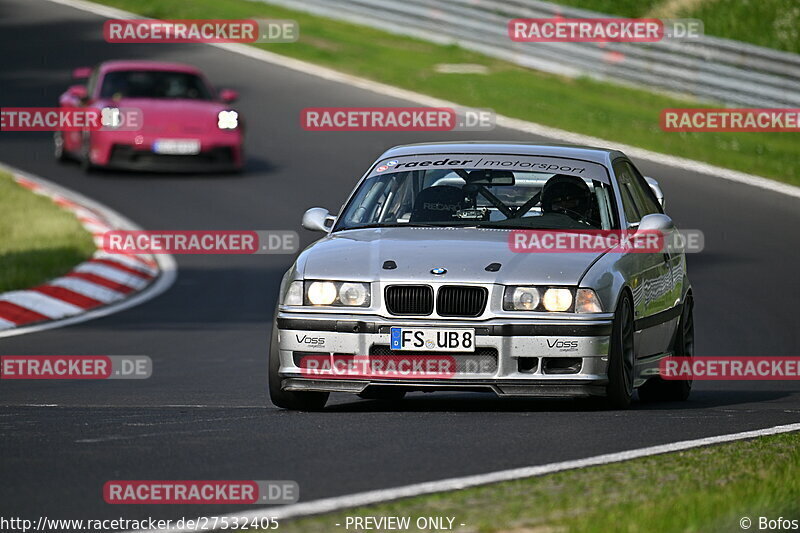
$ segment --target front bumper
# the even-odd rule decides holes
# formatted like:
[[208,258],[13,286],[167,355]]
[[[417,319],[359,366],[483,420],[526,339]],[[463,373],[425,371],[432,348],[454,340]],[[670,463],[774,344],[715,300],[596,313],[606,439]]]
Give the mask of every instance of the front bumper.
[[[607,381],[608,352],[612,323],[610,318],[581,321],[530,320],[510,322],[494,319],[477,322],[461,320],[415,320],[369,316],[304,314],[280,312],[276,320],[282,387],[287,391],[323,391],[360,393],[371,387],[401,387],[407,390],[454,390],[489,391],[502,396],[567,397],[603,395]],[[377,358],[405,354],[420,357],[453,356],[458,370],[444,378],[381,376],[319,376],[307,371],[305,360],[354,356]],[[396,352],[389,349],[390,329],[394,327],[470,328],[475,330],[475,352],[452,353]]]
[[[232,130],[194,135],[142,134],[135,131],[109,131],[93,132],[90,138],[90,158],[93,165],[114,169],[165,172],[223,172],[241,169],[244,161],[243,150],[243,135],[237,130]],[[155,153],[153,147],[154,142],[163,138],[200,140],[200,153],[191,155],[167,155]]]

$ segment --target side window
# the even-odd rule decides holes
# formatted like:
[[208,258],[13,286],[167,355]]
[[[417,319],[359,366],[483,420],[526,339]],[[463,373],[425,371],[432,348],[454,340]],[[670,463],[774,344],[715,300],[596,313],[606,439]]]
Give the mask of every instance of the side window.
[[663,213],[654,194],[644,178],[632,164],[624,161],[623,165],[628,168],[633,178],[634,194],[634,200],[641,215],[657,213]]
[[614,164],[614,171],[617,178],[617,182],[620,189],[620,195],[622,199],[622,206],[628,223],[637,223],[642,219],[634,200],[633,188],[634,176],[628,167],[622,162],[618,162]]

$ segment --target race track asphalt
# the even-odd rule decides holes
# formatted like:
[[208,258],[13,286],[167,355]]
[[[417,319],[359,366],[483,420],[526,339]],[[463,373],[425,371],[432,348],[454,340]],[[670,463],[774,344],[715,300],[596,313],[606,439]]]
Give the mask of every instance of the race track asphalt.
[[[102,485],[110,479],[294,479],[300,484],[302,501],[378,488],[576,458],[639,447],[800,421],[800,384],[789,382],[700,382],[686,404],[640,405],[622,413],[597,410],[591,402],[502,400],[478,394],[414,394],[398,407],[334,395],[326,412],[306,414],[277,410],[267,399],[266,360],[270,320],[280,277],[293,260],[290,256],[178,256],[178,279],[169,292],[136,308],[79,325],[0,340],[0,354],[79,354],[148,355],[155,361],[153,378],[142,381],[60,382],[1,382],[0,396],[0,516],[97,518],[158,516],[170,518],[237,511],[233,506],[110,506],[102,501]],[[178,176],[111,173],[84,175],[76,165],[55,163],[48,133],[0,133],[0,160],[91,196],[148,229],[298,229],[305,246],[317,236],[298,227],[304,209],[320,205],[336,211],[363,170],[388,146],[410,142],[469,139],[470,133],[313,133],[299,128],[300,110],[310,106],[408,105],[403,102],[203,45],[122,45],[103,42],[101,17],[42,0],[1,0],[0,13],[0,105],[5,106],[52,106],[69,83],[71,69],[112,58],[178,60],[201,66],[215,84],[241,91],[239,107],[247,121],[248,169],[241,175]],[[797,317],[800,211],[797,199],[704,175],[641,161],[642,171],[661,180],[669,213],[681,227],[704,230],[707,250],[688,259],[695,293],[697,349],[703,355],[800,355],[800,330]],[[481,138],[534,141],[542,139],[499,128]]]

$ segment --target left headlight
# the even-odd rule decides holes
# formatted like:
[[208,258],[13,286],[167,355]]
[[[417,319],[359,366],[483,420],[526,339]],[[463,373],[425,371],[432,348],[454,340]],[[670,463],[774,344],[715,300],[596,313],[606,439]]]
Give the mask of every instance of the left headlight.
[[580,313],[602,313],[602,307],[596,294],[593,289],[579,288],[519,286],[509,286],[504,289],[503,309],[507,311],[571,312]]
[[353,307],[368,307],[371,301],[370,294],[370,287],[368,283],[336,281],[315,280],[317,281],[295,281],[291,283],[284,298],[284,305],[336,306]]
[[119,108],[111,107],[105,107],[101,109],[101,125],[106,128],[113,129],[118,128],[122,123],[121,112]]
[[236,129],[238,126],[238,113],[233,110],[223,110],[218,113],[218,120],[217,125],[219,129]]

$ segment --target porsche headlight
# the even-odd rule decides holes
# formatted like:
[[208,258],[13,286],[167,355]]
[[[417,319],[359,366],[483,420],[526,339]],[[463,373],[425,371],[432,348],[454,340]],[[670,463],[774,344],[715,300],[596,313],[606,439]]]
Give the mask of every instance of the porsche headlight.
[[218,120],[217,125],[219,129],[236,129],[238,126],[238,113],[233,110],[228,110],[224,111],[220,111],[218,114]]
[[118,128],[122,124],[122,120],[121,113],[119,108],[111,107],[105,107],[101,109],[101,125],[106,128],[113,129]]
[[539,306],[540,300],[539,290],[535,287],[530,287],[520,286],[518,287],[508,287],[505,292],[504,301],[503,306],[504,310],[516,310],[533,311]]
[[355,282],[314,281],[310,282],[306,282],[306,294],[305,303],[310,305],[331,306],[362,307],[366,307],[370,305],[370,289],[369,284]]
[[572,292],[568,289],[564,288],[550,288],[545,291],[542,302],[545,310],[552,312],[563,312],[569,310],[572,304],[573,300]]

